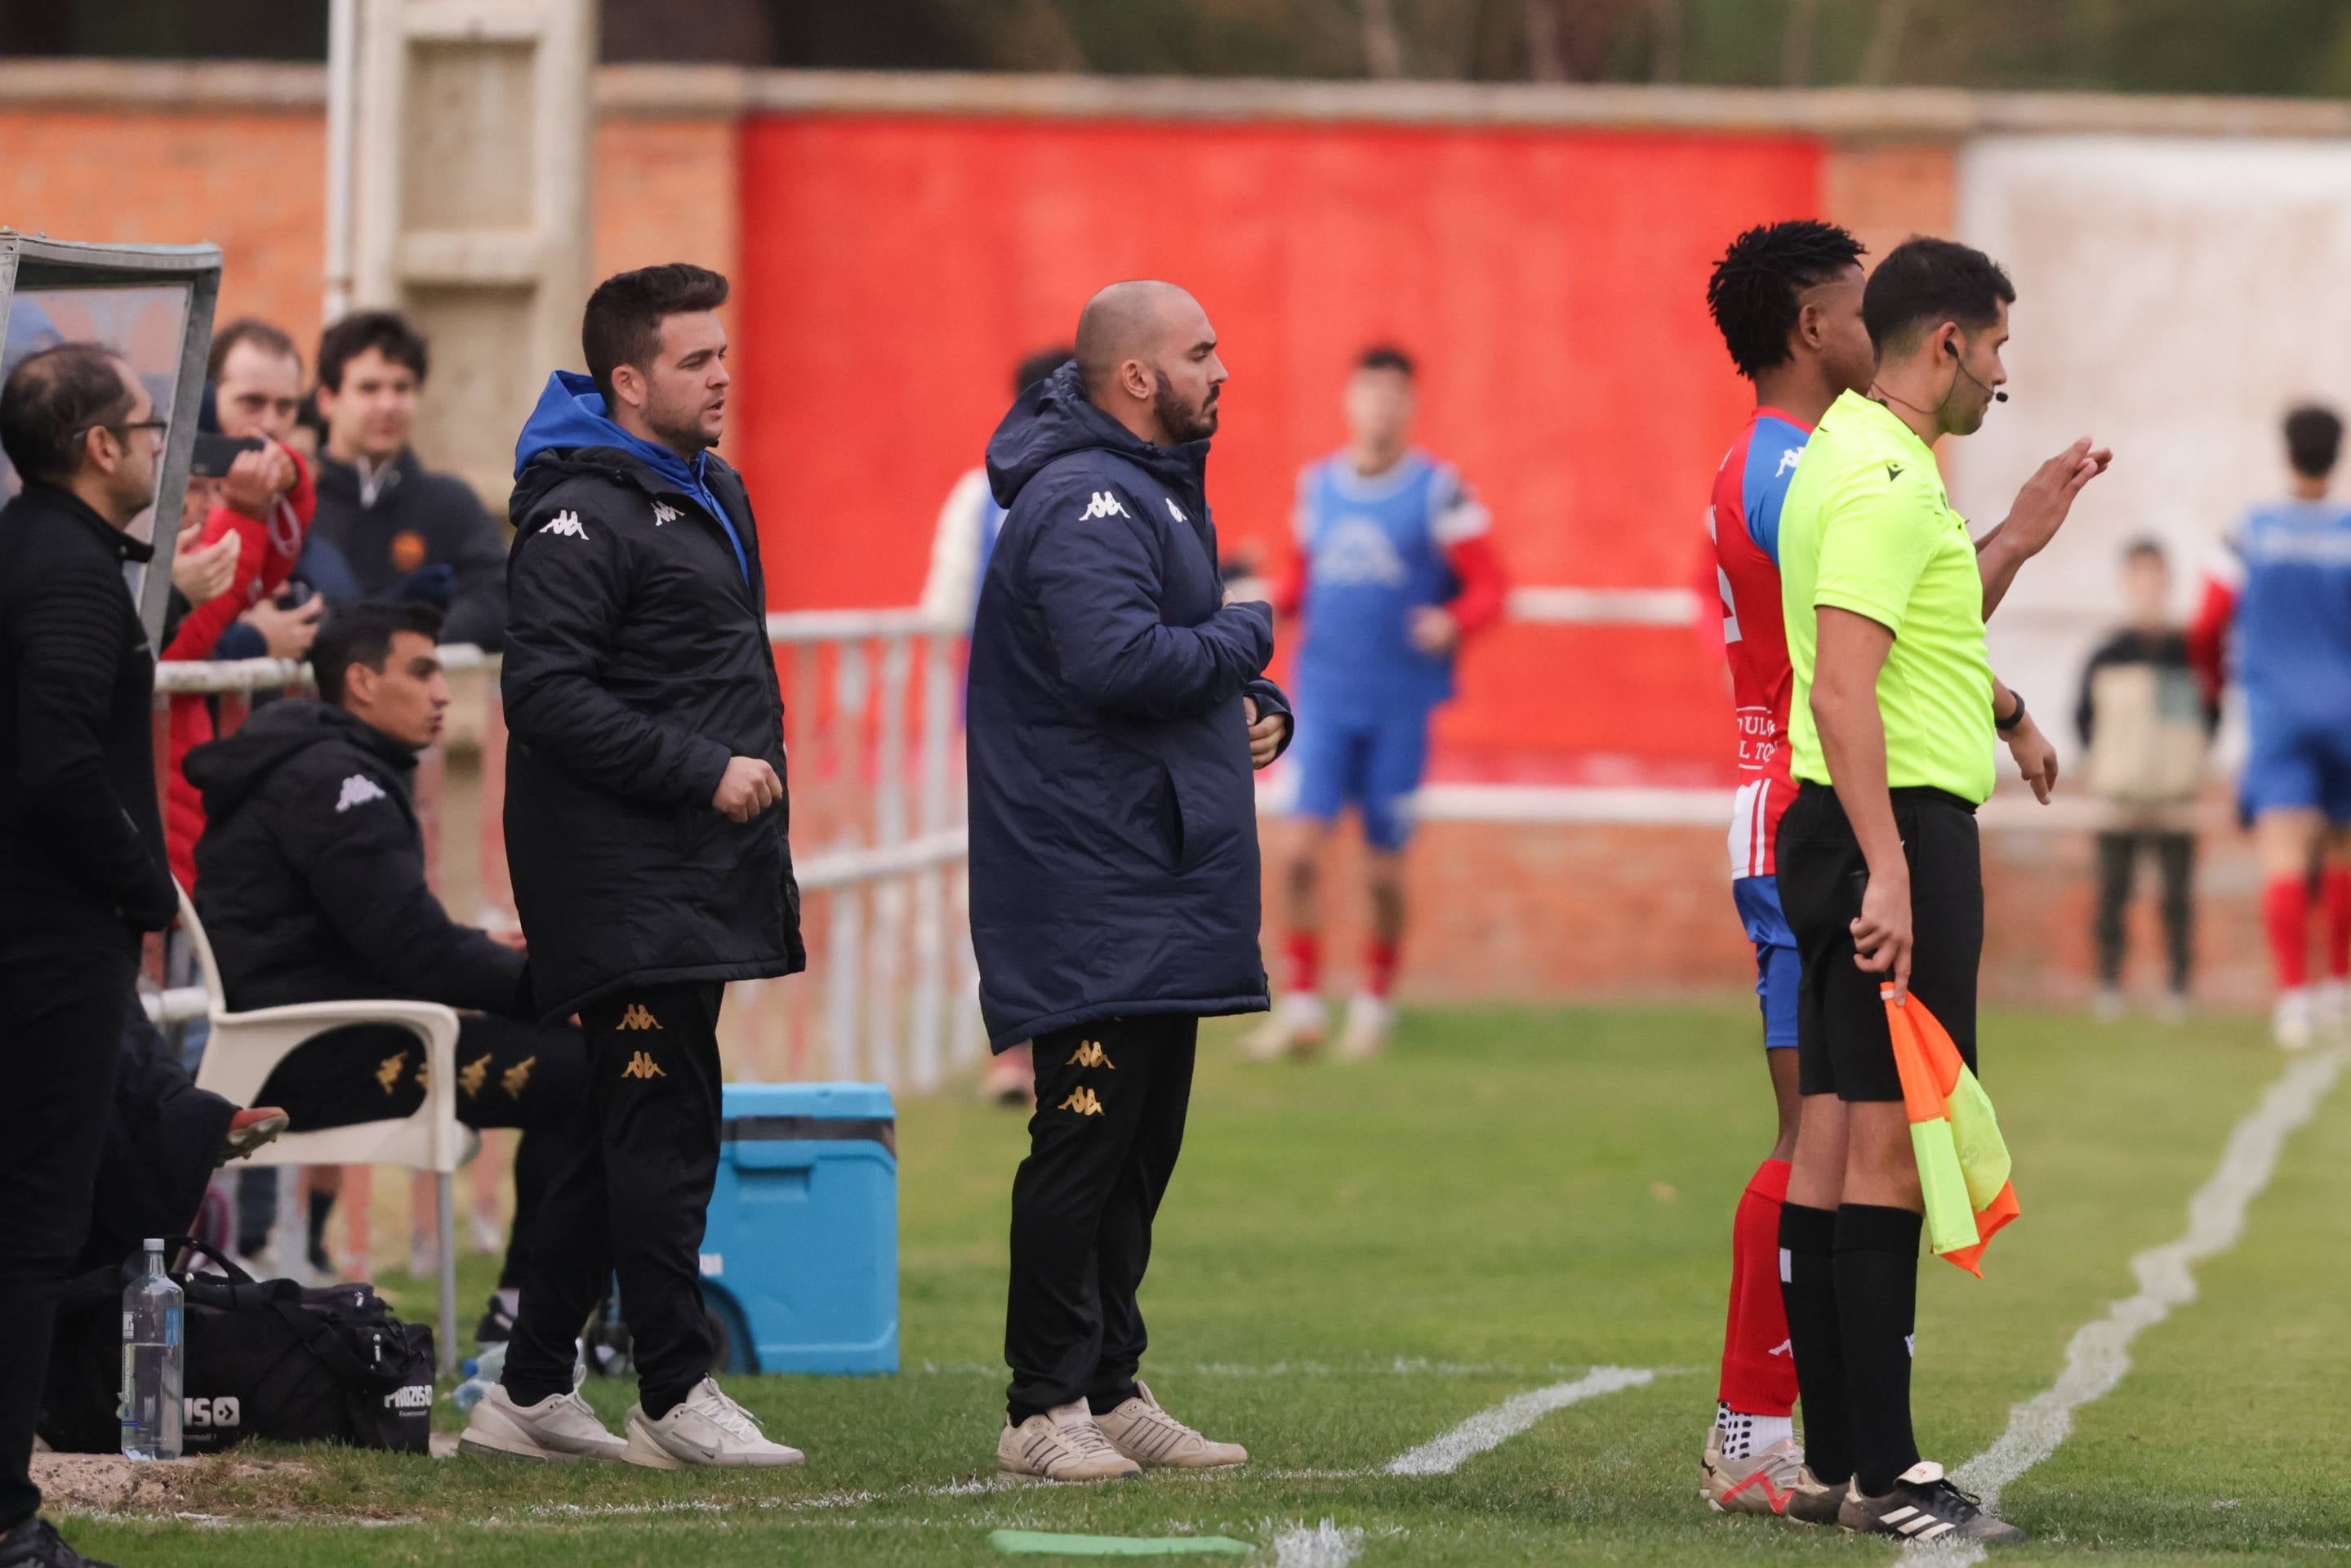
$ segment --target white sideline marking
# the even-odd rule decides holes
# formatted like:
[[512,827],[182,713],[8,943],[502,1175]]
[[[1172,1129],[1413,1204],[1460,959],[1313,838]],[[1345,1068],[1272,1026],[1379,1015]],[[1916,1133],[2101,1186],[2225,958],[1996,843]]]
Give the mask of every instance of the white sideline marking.
[[[2078,1329],[2066,1349],[2065,1366],[2050,1388],[2013,1406],[2007,1429],[1991,1446],[1956,1470],[1954,1479],[1980,1494],[1986,1508],[1995,1508],[2005,1487],[2053,1454],[2071,1432],[2074,1410],[2108,1394],[2130,1370],[2129,1343],[2143,1331],[2194,1300],[2199,1292],[2191,1266],[2231,1249],[2242,1236],[2251,1202],[2267,1187],[2288,1135],[2309,1121],[2346,1065],[2346,1052],[2337,1046],[2300,1058],[2274,1081],[2259,1103],[2235,1125],[2217,1168],[2187,1203],[2188,1227],[2178,1239],[2137,1254],[2130,1265],[2141,1287],[2136,1295],[2111,1302],[2105,1313]],[[1982,1562],[1987,1549],[1977,1545],[1960,1552],[1917,1545],[1909,1553],[1958,1564]]]
[[1469,1458],[1489,1450],[1531,1427],[1545,1415],[1591,1397],[1646,1385],[1655,1380],[1656,1370],[1612,1367],[1595,1367],[1583,1378],[1520,1394],[1473,1416],[1446,1434],[1392,1460],[1384,1469],[1393,1475],[1432,1475],[1451,1473]]
[[1337,1526],[1332,1519],[1326,1517],[1313,1527],[1298,1526],[1280,1531],[1272,1541],[1277,1568],[1348,1568],[1359,1552],[1364,1533],[1360,1528]]

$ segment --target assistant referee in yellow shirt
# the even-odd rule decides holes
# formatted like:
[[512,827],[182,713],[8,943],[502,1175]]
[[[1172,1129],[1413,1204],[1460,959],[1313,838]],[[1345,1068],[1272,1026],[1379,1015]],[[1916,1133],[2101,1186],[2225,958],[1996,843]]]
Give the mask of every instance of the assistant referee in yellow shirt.
[[1785,499],[1780,538],[1783,608],[1794,677],[1791,737],[1799,789],[1776,841],[1781,895],[1802,962],[1798,1019],[1802,1121],[1782,1227],[1783,1285],[1813,1475],[1846,1528],[1923,1541],[2017,1541],[2024,1533],[1984,1511],[1919,1455],[1910,1424],[1909,1375],[1923,1203],[1879,988],[1883,979],[1917,993],[1973,1064],[1983,901],[1975,810],[1993,790],[1995,734],[2006,736],[2026,779],[2045,801],[2057,765],[2018,696],[1996,683],[1985,653],[1984,622],[2022,562],[2053,537],[2077,492],[2108,460],[2085,440],[2051,461],[2024,486],[2009,518],[1979,546],[1945,493],[1931,443],[1979,429],[2001,383],[2012,285],[1989,256],[1949,241],[1917,238],[1888,254],[1865,286],[1864,317],[1878,361],[1867,395],[1848,392],[1826,412],[1806,448]]

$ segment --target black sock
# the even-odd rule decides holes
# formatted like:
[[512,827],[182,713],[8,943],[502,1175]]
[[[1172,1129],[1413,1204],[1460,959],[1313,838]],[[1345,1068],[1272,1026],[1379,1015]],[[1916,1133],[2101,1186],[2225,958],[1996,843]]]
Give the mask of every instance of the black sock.
[[1852,1415],[1855,1479],[1864,1494],[1884,1496],[1900,1475],[1919,1461],[1910,1411],[1910,1384],[1921,1215],[1901,1208],[1846,1203],[1835,1212],[1834,1271],[1847,1396]]
[[1834,1260],[1835,1213],[1788,1201],[1782,1207],[1779,1240],[1782,1254],[1782,1292],[1801,1392],[1806,1463],[1820,1481],[1840,1487],[1853,1472],[1853,1436],[1841,1349]]
[[326,1232],[334,1207],[337,1195],[333,1191],[313,1190],[308,1195],[308,1255],[315,1264],[327,1257],[324,1244]]

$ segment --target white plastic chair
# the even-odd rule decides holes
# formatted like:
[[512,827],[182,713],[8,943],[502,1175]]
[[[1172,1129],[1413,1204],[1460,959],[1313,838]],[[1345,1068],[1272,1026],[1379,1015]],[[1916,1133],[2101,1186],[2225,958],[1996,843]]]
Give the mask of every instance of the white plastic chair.
[[276,1066],[301,1044],[336,1029],[364,1023],[407,1029],[423,1043],[426,1065],[426,1097],[413,1115],[312,1132],[290,1131],[247,1158],[254,1166],[398,1165],[435,1174],[439,1270],[439,1357],[444,1372],[457,1365],[455,1264],[454,1174],[469,1152],[468,1131],[457,1122],[455,1054],[459,1023],[456,1012],[441,1004],[392,999],[347,1000],[290,1005],[230,1013],[214,956],[187,893],[180,891],[181,923],[197,960],[211,1031],[197,1073],[197,1086],[243,1106],[251,1104]]

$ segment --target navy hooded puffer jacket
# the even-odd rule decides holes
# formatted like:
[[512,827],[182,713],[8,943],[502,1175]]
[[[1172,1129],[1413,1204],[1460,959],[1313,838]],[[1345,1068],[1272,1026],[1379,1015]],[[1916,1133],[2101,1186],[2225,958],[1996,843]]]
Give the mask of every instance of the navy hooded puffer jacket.
[[1162,448],[1141,440],[1086,402],[1073,364],[1022,393],[987,447],[989,480],[1008,516],[983,582],[970,655],[967,737],[972,925],[987,1029],[996,1048],[1105,1018],[1160,1014],[1213,1016],[1264,1009],[1269,989],[1261,956],[1259,851],[1244,696],[1268,713],[1290,711],[1280,690],[1262,674],[1273,653],[1272,612],[1263,603],[1226,605],[1203,477],[1207,442]]

